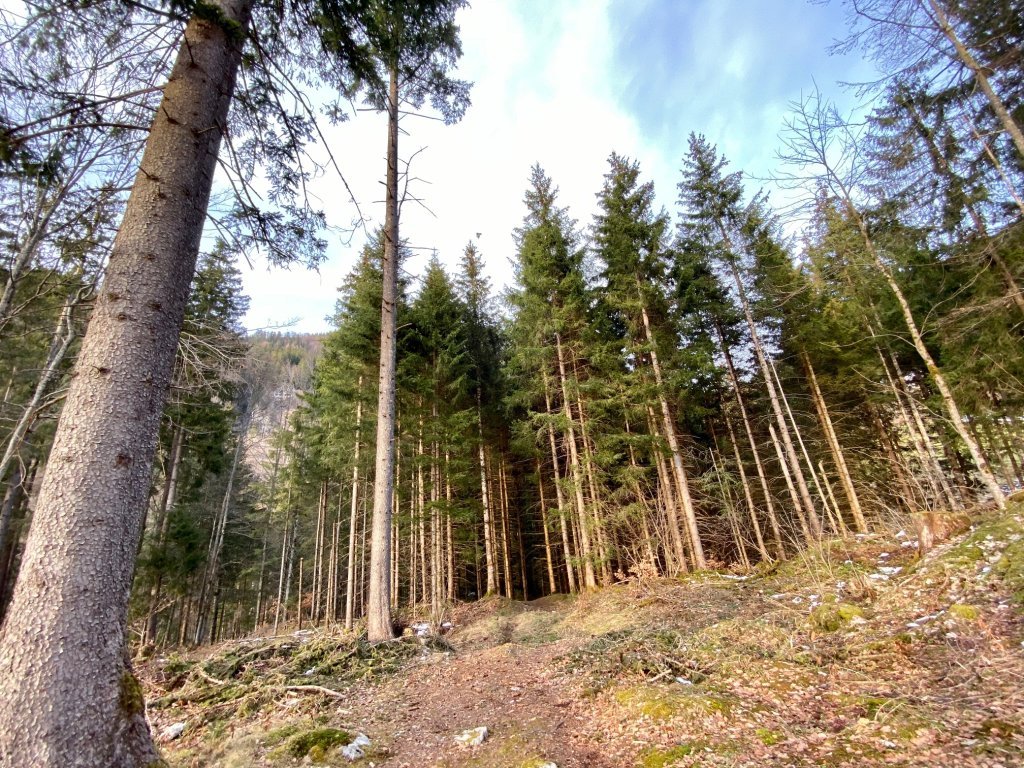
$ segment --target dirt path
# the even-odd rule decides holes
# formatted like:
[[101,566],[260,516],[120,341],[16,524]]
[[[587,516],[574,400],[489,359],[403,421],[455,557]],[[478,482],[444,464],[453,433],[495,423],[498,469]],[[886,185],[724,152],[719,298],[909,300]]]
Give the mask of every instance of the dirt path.
[[[554,762],[561,768],[574,768],[611,766],[588,744],[579,726],[583,717],[575,703],[572,681],[556,668],[555,659],[575,647],[573,640],[533,646],[505,645],[431,659],[405,677],[392,679],[373,689],[362,692],[369,700],[365,709],[350,712],[356,722],[366,722],[367,730],[381,735],[379,744],[388,750],[380,766],[479,766],[521,764],[533,759]],[[484,744],[470,750],[455,743],[453,735],[478,726],[486,726],[490,734]]]

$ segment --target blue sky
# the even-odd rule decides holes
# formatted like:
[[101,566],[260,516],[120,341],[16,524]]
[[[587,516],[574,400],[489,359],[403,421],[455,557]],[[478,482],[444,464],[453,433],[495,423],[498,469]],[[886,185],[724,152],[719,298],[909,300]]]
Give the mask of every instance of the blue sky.
[[[421,256],[407,267],[414,278],[431,249],[436,248],[443,262],[454,269],[464,245],[476,236],[496,290],[511,280],[512,230],[521,222],[523,194],[531,165],[539,161],[561,188],[561,200],[583,227],[589,225],[608,156],[613,151],[638,159],[645,179],[653,179],[660,204],[672,211],[680,164],[690,132],[704,133],[728,157],[733,167],[749,174],[748,192],[754,192],[777,166],[778,137],[790,102],[817,86],[849,110],[854,97],[837,82],[870,79],[872,69],[857,57],[829,56],[826,48],[845,32],[844,11],[837,1],[825,5],[798,0],[479,0],[460,17],[464,51],[459,75],[474,82],[473,105],[460,125],[447,126],[429,120],[406,119],[400,152],[405,157],[419,150],[412,173],[423,180],[414,191],[427,202],[431,213],[410,204],[403,212],[402,232]],[[364,237],[359,233],[348,242],[333,238],[328,261],[319,272],[246,269],[246,288],[253,301],[247,323],[254,328],[294,321],[291,331],[327,331],[338,285],[353,264]],[[328,130],[329,139],[371,229],[383,219],[380,180],[383,176],[385,128],[382,117],[362,111],[348,123]],[[331,222],[343,227],[355,212],[338,180],[326,176],[313,186]]]

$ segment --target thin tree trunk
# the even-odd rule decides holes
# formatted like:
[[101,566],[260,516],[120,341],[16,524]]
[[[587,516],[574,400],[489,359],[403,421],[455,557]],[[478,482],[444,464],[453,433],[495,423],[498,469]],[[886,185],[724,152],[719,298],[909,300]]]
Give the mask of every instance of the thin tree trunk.
[[[785,413],[788,417],[789,423],[792,427],[792,433],[796,438],[812,481],[828,513],[826,497],[817,479],[814,467],[802,437],[801,431],[797,423],[774,362],[771,358],[767,358],[767,362],[770,369],[768,375],[772,376],[777,386],[781,401],[785,409]],[[820,538],[822,534],[822,526],[816,508],[808,517],[810,529],[814,538]]]
[[371,643],[392,639],[394,635],[390,610],[391,516],[394,485],[396,392],[396,346],[398,295],[399,222],[398,199],[398,136],[399,108],[397,67],[393,66],[390,72],[388,104],[388,133],[384,241],[379,394],[378,400],[374,495],[369,576],[368,638]]
[[[73,292],[65,303],[53,332],[47,358],[30,400],[22,409],[22,412],[9,436],[3,456],[0,460],[0,485],[5,481],[12,462],[21,444],[38,415],[44,399],[57,379],[62,364],[71,346],[77,337],[75,325],[74,311],[92,291],[92,287],[88,286]],[[0,547],[6,535],[6,531],[0,526]]]
[[483,513],[484,541],[484,548],[486,572],[486,590],[485,594],[490,595],[496,591],[496,577],[495,554],[493,549],[491,533],[491,519],[492,515],[489,494],[489,487],[486,468],[486,462],[482,421],[482,411],[480,403],[480,394],[478,390],[477,395],[477,421],[479,441],[478,446],[478,457],[480,473],[480,482]]
[[799,503],[799,499],[788,464],[773,425],[769,424],[769,431],[772,443],[775,448],[780,465],[786,484],[794,503],[794,509],[797,514],[803,536],[806,544],[811,545],[814,541],[807,523],[803,508]]
[[941,31],[953,45],[957,55],[961,61],[970,71],[979,87],[985,95],[994,113],[997,117],[1002,127],[1010,137],[1018,152],[1019,160],[1024,161],[1024,134],[991,84],[986,69],[975,58],[956,33],[945,10],[937,0],[926,0],[935,16],[934,20]]
[[509,504],[503,456],[499,455],[499,469],[498,473],[499,493],[501,516],[502,546],[505,586],[506,597],[513,600],[514,594],[514,589],[511,566],[511,546],[509,542],[510,537]]
[[[155,546],[160,553],[164,550],[169,523],[170,511],[175,505],[178,475],[184,443],[183,428],[179,426],[175,429],[172,440],[170,464],[159,508],[158,517],[155,526],[157,532]],[[156,575],[155,581],[151,588],[147,622],[144,638],[145,643],[154,643],[157,632],[157,621],[163,577],[163,571],[159,570]]]
[[777,437],[781,436],[784,453],[791,470],[791,479],[794,483],[797,493],[795,504],[802,506],[801,517],[805,524],[807,520],[817,520],[816,512],[796,453],[786,423],[780,402],[780,396],[775,387],[766,355],[755,323],[746,292],[736,265],[730,260],[729,264],[743,309],[757,360],[763,375],[776,423],[779,430]]
[[549,390],[548,378],[545,372],[543,379],[545,396],[546,412],[549,418],[547,430],[552,461],[557,506],[563,546],[569,593],[574,595],[578,590],[572,561],[572,557],[567,520],[568,512],[561,485],[561,475],[559,458],[554,430],[550,419],[553,415]]
[[560,335],[555,333],[560,386],[563,400],[563,412],[567,422],[565,440],[569,454],[568,462],[571,475],[579,529],[579,536],[583,560],[584,586],[587,590],[596,588],[597,584],[587,522],[588,515],[583,494],[583,482],[578,453],[563,352]]
[[[686,553],[681,532],[676,501],[677,486],[673,482],[672,476],[667,468],[662,452],[656,449],[655,458],[659,479],[665,501],[665,511],[669,536],[674,552],[674,559],[679,573],[688,571]],[[660,433],[657,426],[657,420],[652,407],[648,405],[647,410],[649,426],[652,436],[658,437]]]
[[[844,190],[844,204],[849,215],[854,219],[866,247],[898,303],[913,344],[938,390],[953,428],[967,447],[977,470],[999,509],[1005,509],[1006,499],[978,446],[965,426],[963,417],[943,374],[929,351],[918,326],[909,303],[891,271],[876,249],[866,223]],[[1018,148],[1024,158],[1024,139]],[[933,5],[935,0],[929,0]]]
[[770,525],[778,556],[781,559],[785,558],[785,550],[780,527],[767,477],[753,433],[752,428],[740,390],[731,351],[726,343],[723,331],[716,322],[716,328],[721,349],[727,365],[727,370],[744,428],[752,454],[765,501]]
[[869,529],[850,473],[845,458],[817,380],[816,375],[806,351],[802,352],[803,361],[811,387],[811,394],[833,456],[834,462],[838,470],[840,481],[845,494],[858,532],[867,533]]
[[244,414],[240,421],[240,427],[234,454],[218,516],[215,522],[208,550],[207,561],[198,602],[196,631],[194,641],[196,645],[201,644],[206,633],[207,615],[207,595],[211,589],[219,589],[220,567],[220,559],[228,517],[230,512],[235,479],[244,444],[249,418],[249,406],[246,402]]
[[271,526],[277,479],[280,465],[281,447],[279,444],[276,449],[268,497],[268,506],[266,520],[264,527],[263,536],[260,568],[255,615],[254,632],[263,622],[263,615],[265,611],[265,607],[263,599],[266,575],[266,565],[269,542],[269,534]]
[[[674,422],[666,396],[661,368],[658,357],[656,343],[652,333],[646,306],[641,304],[641,312],[646,340],[649,347],[648,352],[653,370],[658,393],[664,431],[672,458],[671,464],[676,482],[684,520],[690,541],[694,567],[699,570],[707,567],[697,525],[696,515],[682,458],[682,454],[676,434]],[[638,280],[637,287],[639,292],[641,286]]]
[[545,556],[550,594],[555,594],[558,590],[555,575],[548,523],[547,509],[544,491],[543,477],[541,471],[541,466],[538,459],[535,463],[538,481],[539,499],[543,532],[544,536]]
[[727,413],[723,412],[723,416],[734,451],[734,456],[739,473],[745,500],[747,504],[752,525],[755,535],[755,542],[759,553],[764,560],[770,561],[771,559],[764,541],[751,490],[742,459],[732,422]]
[[358,377],[356,411],[356,427],[352,469],[352,485],[350,509],[349,540],[348,548],[345,616],[345,630],[352,630],[353,626],[354,616],[356,570],[355,565],[355,555],[357,539],[358,510],[359,468],[361,445],[362,407],[361,392],[362,394],[363,376]]

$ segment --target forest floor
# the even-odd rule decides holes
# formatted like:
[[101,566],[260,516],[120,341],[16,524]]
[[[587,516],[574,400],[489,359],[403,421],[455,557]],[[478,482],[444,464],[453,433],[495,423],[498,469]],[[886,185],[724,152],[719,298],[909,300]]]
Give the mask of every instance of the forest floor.
[[[908,533],[830,541],[817,550],[745,575],[707,572],[673,580],[634,581],[575,598],[554,596],[526,603],[497,598],[456,606],[447,617],[455,626],[444,638],[412,638],[375,647],[343,633],[321,631],[226,643],[186,656],[154,658],[138,667],[148,700],[148,714],[170,766],[283,766],[313,764],[389,767],[570,768],[702,766],[1016,766],[1024,764],[1024,502],[1018,501],[1003,515],[988,514],[920,559]],[[370,739],[364,756],[350,763],[341,751],[359,733]],[[456,735],[486,725],[488,736],[479,746],[461,746]],[[173,740],[165,730],[175,724],[185,729]]]

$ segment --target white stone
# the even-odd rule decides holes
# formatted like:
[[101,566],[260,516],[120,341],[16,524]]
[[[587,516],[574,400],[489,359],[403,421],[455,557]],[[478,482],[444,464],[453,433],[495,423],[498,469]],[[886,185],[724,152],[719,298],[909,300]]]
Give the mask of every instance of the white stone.
[[354,761],[360,759],[366,755],[363,750],[353,742],[353,743],[347,745],[341,749],[341,755],[349,761]]
[[178,722],[171,725],[166,728],[161,732],[160,737],[161,741],[171,741],[180,737],[185,730],[186,724],[182,722]]
[[488,730],[486,726],[482,726],[467,730],[455,736],[455,741],[461,745],[470,747],[481,745],[488,735]]

